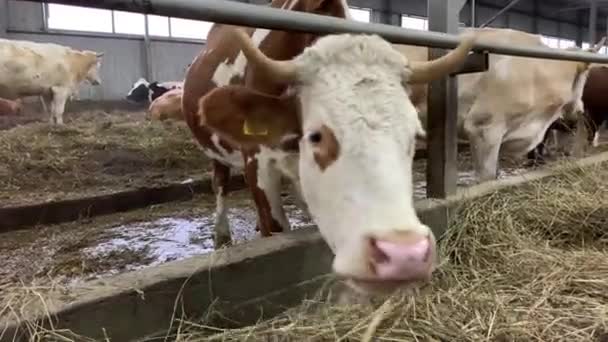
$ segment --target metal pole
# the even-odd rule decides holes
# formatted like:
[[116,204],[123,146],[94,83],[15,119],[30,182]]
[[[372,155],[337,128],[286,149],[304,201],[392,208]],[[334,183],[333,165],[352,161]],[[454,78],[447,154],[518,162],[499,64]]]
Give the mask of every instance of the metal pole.
[[597,0],[590,0],[589,22],[589,44],[593,44],[598,41],[597,40],[596,36],[597,26]]
[[470,3],[471,9],[471,27],[475,27],[476,25],[476,0],[471,0],[471,5]]
[[2,17],[0,17],[0,37],[6,37],[8,36],[7,32],[8,28],[8,20],[9,16],[8,11],[8,0],[0,0],[0,12]]
[[508,4],[504,7],[504,8],[497,12],[497,13],[484,23],[480,25],[480,29],[481,28],[485,27],[492,23],[501,15],[506,12],[512,7],[516,5],[520,0],[513,0]]
[[[428,198],[445,198],[456,193],[458,176],[457,163],[457,127],[458,101],[457,80],[454,74],[430,83],[427,100],[427,154],[426,177],[427,183],[426,190]],[[457,33],[459,26],[459,14],[466,0],[428,0],[429,30],[450,33]],[[422,218],[433,230],[436,236],[441,236],[449,224],[449,211],[437,213],[432,217]],[[439,58],[447,53],[445,49],[430,48],[428,54],[430,60]]]
[[149,23],[148,16],[144,14],[144,25],[145,29],[144,36],[144,42],[143,61],[145,77],[147,80],[151,81],[152,76],[151,57],[151,44],[149,34]]
[[[236,1],[214,0],[197,1],[187,0],[99,0],[94,2],[87,0],[47,0],[47,2],[86,6],[87,7],[113,9],[131,12],[155,14],[159,15],[229,24],[270,29],[322,34],[343,33],[378,34],[393,43],[414,45],[448,49],[456,47],[460,41],[459,36],[435,32],[424,31],[403,28],[390,25],[352,21],[321,15],[294,11],[290,11],[264,6],[241,3]],[[576,61],[608,64],[608,57],[592,53],[569,51],[539,47],[535,48],[501,44],[487,44],[477,43],[473,49],[476,51],[527,57]],[[27,0],[35,2],[45,2],[42,0]]]

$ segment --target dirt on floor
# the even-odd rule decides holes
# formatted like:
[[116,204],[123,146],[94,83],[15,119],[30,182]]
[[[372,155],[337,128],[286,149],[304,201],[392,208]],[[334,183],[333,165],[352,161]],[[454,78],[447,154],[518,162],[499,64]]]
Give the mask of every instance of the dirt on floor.
[[62,127],[52,126],[45,122],[34,122],[0,131],[0,207],[83,197],[142,187],[156,186],[200,178],[210,170],[208,158],[204,156],[184,122],[169,121],[161,122],[145,120],[146,112],[109,111],[93,110],[81,112],[76,115],[65,115],[66,124]]
[[[0,285],[39,282],[44,279],[54,279],[55,283],[67,285],[134,270],[213,251],[213,227],[215,211],[215,197],[211,195],[200,195],[189,201],[176,202],[152,206],[148,208],[75,222],[4,233],[0,235]],[[256,215],[251,198],[246,191],[230,192],[226,203],[234,244],[260,237],[256,229]],[[298,208],[290,195],[284,192],[285,209],[293,229],[312,224],[306,213]]]

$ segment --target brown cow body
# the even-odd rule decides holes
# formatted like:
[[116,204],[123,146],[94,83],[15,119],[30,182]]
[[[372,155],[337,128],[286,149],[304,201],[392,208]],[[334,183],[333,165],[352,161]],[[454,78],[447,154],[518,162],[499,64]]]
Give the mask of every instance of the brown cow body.
[[[217,197],[215,225],[215,243],[217,247],[230,243],[231,237],[224,199],[227,194],[227,185],[231,168],[243,170],[256,206],[258,218],[257,227],[263,236],[269,236],[273,232],[282,232],[291,228],[284,212],[280,193],[281,181],[280,170],[286,169],[286,165],[280,165],[286,158],[277,158],[277,153],[283,156],[286,152],[259,147],[237,150],[207,128],[200,125],[199,100],[213,89],[231,84],[241,84],[266,94],[279,95],[285,91],[286,87],[271,80],[262,73],[249,66],[245,57],[238,46],[225,38],[227,30],[231,26],[216,24],[210,30],[205,48],[194,60],[188,70],[184,83],[182,106],[184,117],[186,121],[206,155],[213,159],[213,182]],[[299,54],[319,36],[309,34],[246,28],[248,33],[263,52],[271,58],[282,60],[290,59]],[[307,12],[343,18],[350,18],[345,0],[273,0],[269,6],[288,10]]]
[[590,70],[584,89],[582,98],[586,114],[588,115],[589,123],[589,141],[593,146],[597,146],[599,142],[599,131],[608,121],[608,67],[602,66],[593,66]]
[[179,88],[168,91],[154,100],[150,105],[148,111],[151,119],[154,120],[160,120],[160,121],[168,119],[183,120],[182,110],[181,106],[183,90]]
[[15,101],[9,100],[2,98],[0,98],[0,116],[8,115],[12,116],[16,115],[20,113],[22,108],[21,104],[21,100],[19,99]]

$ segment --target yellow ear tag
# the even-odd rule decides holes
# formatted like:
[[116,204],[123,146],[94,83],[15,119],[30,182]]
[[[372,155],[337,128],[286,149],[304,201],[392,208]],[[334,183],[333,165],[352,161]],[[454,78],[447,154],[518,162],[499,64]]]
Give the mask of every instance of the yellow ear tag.
[[267,135],[268,133],[268,129],[262,125],[260,124],[257,125],[258,127],[247,120],[245,120],[243,126],[243,133],[246,135]]

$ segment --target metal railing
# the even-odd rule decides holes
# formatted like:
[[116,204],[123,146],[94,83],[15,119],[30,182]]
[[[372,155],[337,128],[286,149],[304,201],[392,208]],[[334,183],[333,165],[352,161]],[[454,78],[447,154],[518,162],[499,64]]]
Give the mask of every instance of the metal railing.
[[[281,30],[315,33],[319,34],[348,33],[376,34],[393,43],[414,45],[450,49],[456,47],[460,41],[459,36],[429,31],[421,31],[377,23],[367,23],[345,20],[338,18],[294,11],[288,11],[267,6],[249,4],[233,1],[217,0],[96,0],[20,0],[42,3],[46,2],[125,11],[140,13],[160,15],[235,25]],[[479,43],[475,45],[474,51],[517,56],[550,59],[554,59],[608,64],[608,57],[587,52],[569,51],[546,48],[537,48],[492,44],[483,44]]]

